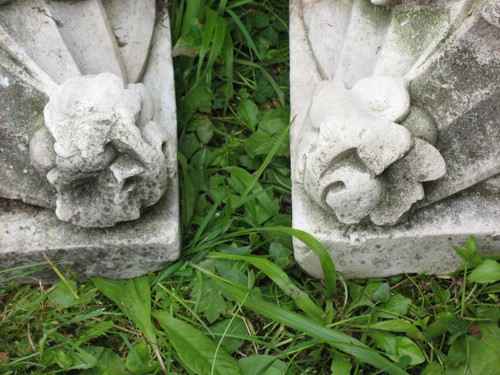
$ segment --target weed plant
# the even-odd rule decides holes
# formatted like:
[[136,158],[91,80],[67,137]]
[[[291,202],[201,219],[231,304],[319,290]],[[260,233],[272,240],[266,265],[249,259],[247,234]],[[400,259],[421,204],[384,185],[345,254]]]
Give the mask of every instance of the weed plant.
[[[336,271],[324,248],[311,235],[291,229],[289,145],[288,2],[283,0],[264,1],[234,0],[209,1],[174,0],[170,7],[179,127],[179,172],[181,191],[181,218],[184,244],[181,259],[162,271],[131,280],[114,281],[96,278],[80,284],[64,279],[56,285],[16,286],[0,289],[0,374],[220,374],[267,375],[290,374],[461,374],[484,375],[500,373],[499,289],[500,263],[477,254],[474,239],[468,238],[465,249],[455,249],[464,260],[464,266],[451,276],[401,275],[387,278],[345,281]],[[326,281],[313,280],[296,265],[292,256],[291,234],[307,244],[321,259]]]

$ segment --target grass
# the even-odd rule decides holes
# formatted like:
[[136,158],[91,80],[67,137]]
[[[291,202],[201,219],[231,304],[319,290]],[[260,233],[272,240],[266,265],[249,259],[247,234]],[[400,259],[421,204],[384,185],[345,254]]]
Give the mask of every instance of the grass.
[[[500,374],[499,289],[500,263],[477,254],[474,239],[468,239],[465,249],[455,249],[464,260],[464,266],[451,276],[401,275],[387,278],[346,281],[339,276],[320,243],[306,233],[290,229],[291,221],[288,133],[289,126],[288,1],[254,1],[243,0],[199,1],[174,0],[170,8],[178,110],[181,217],[184,243],[181,259],[162,271],[124,282],[96,278],[79,285],[71,279],[53,285],[20,286],[15,284],[0,290],[0,373],[5,374],[256,374]],[[321,258],[327,281],[315,280],[304,273],[293,260],[291,234],[308,244]]]

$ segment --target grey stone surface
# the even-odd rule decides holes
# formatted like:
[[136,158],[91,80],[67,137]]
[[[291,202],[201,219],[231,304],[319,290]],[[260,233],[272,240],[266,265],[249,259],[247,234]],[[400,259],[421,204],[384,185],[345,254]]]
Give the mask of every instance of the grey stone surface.
[[[498,226],[500,215],[497,198],[492,195],[484,195],[479,188],[467,190],[414,213],[410,220],[392,227],[371,227],[364,225],[347,226],[337,223],[334,216],[323,210],[319,210],[298,186],[293,186],[293,225],[312,234],[323,244],[330,254],[338,271],[345,277],[381,277],[395,275],[403,272],[412,273],[426,272],[436,274],[443,274],[454,271],[462,262],[453,249],[453,245],[464,248],[466,236],[473,234],[476,240],[479,252],[485,254],[498,254],[500,247],[500,232]],[[294,255],[296,260],[307,272],[316,277],[322,277],[321,267],[317,257],[300,241],[294,240]]]
[[495,26],[500,27],[500,2],[497,0],[487,0],[482,4],[481,9],[481,13],[484,19],[488,21],[491,24]]
[[[20,45],[15,27],[10,31],[0,26],[0,197],[15,199],[47,208],[0,212],[0,263],[3,269],[44,261],[43,253],[66,270],[76,272],[77,277],[82,279],[92,275],[119,278],[133,277],[161,268],[178,257],[179,251],[179,218],[175,100],[169,22],[166,9],[156,15],[154,2],[148,2],[156,18],[151,40],[144,39],[142,68],[143,82],[128,85],[120,50],[101,1],[47,2],[49,14],[56,19],[62,40],[82,73],[87,75],[65,80],[62,84],[39,64],[31,50]],[[40,276],[45,283],[57,280],[52,270],[46,269],[17,281],[29,282]],[[57,207],[59,217],[84,225],[108,226],[119,220],[133,220],[105,228],[82,227],[60,221],[53,210]],[[62,31],[64,25],[81,16],[70,28]],[[129,4],[131,13],[138,11],[134,4]],[[75,52],[76,45],[81,45],[83,51]],[[56,57],[47,53],[48,60]],[[78,215],[79,208],[87,210]],[[2,274],[2,282],[8,274]],[[80,55],[93,50],[92,54]]]
[[117,42],[112,31],[111,26],[101,0],[86,0],[84,1],[51,1],[47,3],[50,12],[59,25],[59,31],[65,43],[75,60],[82,74],[96,74],[104,72],[112,73],[120,77],[127,83],[127,72]]
[[44,283],[58,282],[59,278],[46,262],[44,255],[54,262],[65,275],[75,275],[81,281],[91,276],[121,279],[136,277],[148,272],[161,269],[178,258],[180,245],[179,240],[178,210],[177,203],[177,180],[172,180],[167,192],[160,202],[142,215],[140,220],[118,224],[109,228],[86,228],[59,221],[51,210],[43,209],[35,213],[23,212],[0,212],[0,259],[1,269],[6,269],[43,263],[43,265],[23,269],[19,271],[0,274],[0,285],[9,283],[8,279],[22,272],[43,269],[35,273],[15,278],[16,282],[36,283],[40,280]]
[[43,0],[24,0],[22,1],[14,1],[9,6],[3,7],[0,13],[0,23],[6,32],[15,40],[16,44],[24,49],[38,66],[46,72],[53,80],[59,84],[63,82],[67,79],[81,75],[80,71],[67,47],[64,43],[60,34],[58,26],[52,16],[49,9]]
[[103,0],[103,4],[119,48],[121,52],[128,77],[128,82],[134,83],[140,81],[146,65],[147,57],[150,47],[150,41],[152,37],[155,20],[155,0],[123,0],[119,1],[109,0]]
[[480,11],[476,11],[467,18],[449,41],[423,64],[411,72],[411,81],[410,90],[416,104],[425,109],[435,121],[439,135],[436,144],[446,161],[448,173],[441,179],[429,184],[425,202],[427,204],[437,201],[477,183],[500,172],[500,127],[498,122],[500,117],[500,107],[497,102],[500,92],[500,29],[485,21]]
[[50,207],[55,197],[55,192],[48,182],[41,176],[37,172],[30,162],[29,151],[30,138],[37,128],[43,125],[43,110],[48,98],[48,93],[57,86],[55,82],[44,72],[37,65],[0,27],[0,170],[0,197],[20,199],[28,203]]
[[[461,263],[451,246],[463,243],[468,234],[476,237],[482,252],[500,253],[500,204],[498,194],[499,153],[500,147],[498,103],[500,34],[495,22],[497,1],[485,2],[480,8],[469,0],[429,2],[348,0],[339,2],[326,0],[292,0],[290,4],[291,102],[293,123],[291,135],[293,226],[315,235],[326,247],[343,275],[349,277],[385,276],[402,272],[422,272],[447,273]],[[299,241],[294,241],[295,255],[302,267],[315,276],[322,276],[317,257]],[[397,89],[391,80],[409,83],[404,89]],[[392,112],[383,109],[398,109]]]

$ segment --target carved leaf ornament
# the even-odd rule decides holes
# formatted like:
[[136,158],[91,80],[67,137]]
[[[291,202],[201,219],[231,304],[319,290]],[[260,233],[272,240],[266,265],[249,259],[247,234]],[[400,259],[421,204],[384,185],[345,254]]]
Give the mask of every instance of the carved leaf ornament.
[[[399,124],[410,114],[410,100],[405,79],[388,76],[374,76],[358,81],[350,91],[342,81],[323,81],[315,88],[308,116],[314,131],[304,137],[304,145],[300,145],[302,161],[298,163],[298,173],[310,198],[323,208],[335,214],[340,222],[347,224],[356,224],[368,216],[375,225],[395,225],[417,200],[424,198],[424,191],[421,182],[433,180],[442,177],[446,172],[445,163],[438,150],[425,140],[415,136],[409,129]],[[426,125],[431,129],[433,124],[429,121]]]
[[308,199],[303,209],[310,210],[309,204],[314,203],[335,216],[339,223],[385,226],[391,226],[405,221],[413,211],[422,209],[482,183],[489,192],[500,171],[498,105],[500,66],[500,1],[444,0],[440,1],[362,0],[331,1],[327,0],[293,0],[290,5],[293,26],[291,64],[293,87],[291,95],[292,117],[297,116],[291,131],[291,152],[296,195],[301,199],[303,192]]

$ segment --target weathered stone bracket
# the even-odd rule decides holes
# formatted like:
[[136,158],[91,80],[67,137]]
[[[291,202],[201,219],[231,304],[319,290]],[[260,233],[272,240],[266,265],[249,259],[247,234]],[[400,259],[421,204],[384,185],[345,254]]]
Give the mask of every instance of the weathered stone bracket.
[[53,91],[44,111],[45,126],[37,130],[30,143],[30,153],[31,161],[57,191],[56,212],[59,219],[86,227],[110,227],[118,222],[139,219],[141,209],[155,204],[165,192],[168,183],[167,156],[166,148],[171,147],[165,133],[157,123],[153,121],[154,110],[151,97],[144,84],[130,84],[125,88],[120,78],[110,73],[104,73],[97,75],[88,75],[67,80]]
[[[500,169],[500,107],[498,103],[500,92],[500,1],[442,0],[290,0],[290,50],[291,116],[294,120],[290,136],[292,180],[293,227],[311,233],[325,246],[343,277],[387,276],[405,272],[449,273],[462,262],[452,247],[463,242],[469,234],[474,236],[482,253],[498,254],[500,250],[500,211],[498,198]],[[322,272],[317,256],[300,241],[294,239],[294,254],[298,263],[310,274],[321,278]]]
[[[408,117],[408,128],[397,123],[406,119],[410,110],[410,100],[405,79],[388,76],[375,76],[360,80],[350,91],[342,81],[323,81],[315,89],[306,121],[310,121],[314,130],[304,136],[304,141],[298,146],[300,150],[295,174],[297,182],[303,183],[305,191],[319,206],[335,214],[339,221],[346,224],[356,224],[368,216],[375,225],[395,225],[410,209],[412,204],[424,197],[422,182],[438,179],[446,173],[445,163],[438,150],[425,140],[417,136],[435,132],[431,121],[416,115]],[[417,129],[417,117],[421,127]]]
[[[0,197],[24,202],[39,207],[11,212],[0,209],[0,268],[14,270],[1,273],[0,285],[6,278],[27,270],[23,266],[45,262],[44,254],[57,264],[60,270],[81,280],[91,276],[115,278],[130,278],[163,268],[178,257],[180,249],[179,207],[177,172],[177,128],[170,28],[167,5],[155,0],[119,0],[51,1],[42,0],[0,1],[0,142]],[[39,271],[16,278],[16,282],[57,282],[58,278],[49,266]]]

